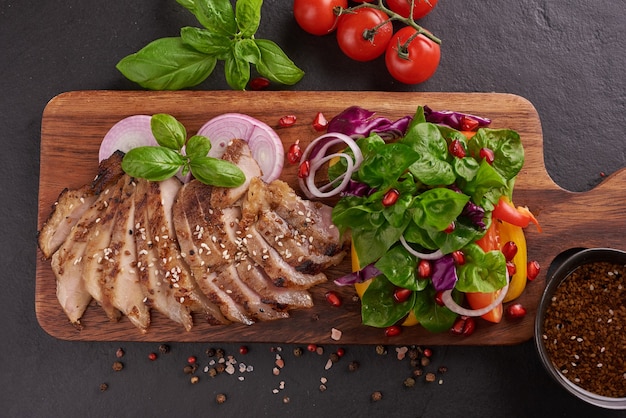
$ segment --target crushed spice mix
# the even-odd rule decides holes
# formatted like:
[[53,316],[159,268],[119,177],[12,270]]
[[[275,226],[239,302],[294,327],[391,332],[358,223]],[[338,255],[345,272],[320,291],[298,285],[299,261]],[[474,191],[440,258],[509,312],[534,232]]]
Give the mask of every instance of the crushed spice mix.
[[548,355],[557,369],[571,382],[591,392],[608,397],[626,397],[626,266],[605,262],[592,262],[578,268],[559,284],[545,313],[543,341]]

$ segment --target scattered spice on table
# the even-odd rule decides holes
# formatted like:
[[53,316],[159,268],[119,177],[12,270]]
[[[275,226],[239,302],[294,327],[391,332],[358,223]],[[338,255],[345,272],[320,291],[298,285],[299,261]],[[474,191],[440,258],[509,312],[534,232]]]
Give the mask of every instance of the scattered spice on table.
[[626,266],[603,262],[592,262],[578,268],[559,284],[545,313],[543,340],[549,357],[557,369],[571,382],[591,392],[608,397],[626,397],[626,290],[624,289]]

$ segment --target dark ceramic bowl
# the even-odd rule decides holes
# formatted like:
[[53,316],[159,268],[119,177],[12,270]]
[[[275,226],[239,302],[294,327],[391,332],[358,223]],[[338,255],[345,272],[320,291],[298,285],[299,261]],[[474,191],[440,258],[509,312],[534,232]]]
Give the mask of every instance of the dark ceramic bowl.
[[[569,373],[568,367],[563,366],[558,367],[553,363],[548,345],[555,344],[556,340],[549,340],[546,334],[548,330],[544,329],[546,313],[553,303],[553,297],[559,285],[566,279],[571,279],[571,274],[581,266],[592,263],[605,262],[626,266],[626,252],[618,250],[605,248],[579,249],[567,256],[563,261],[548,277],[547,285],[541,299],[536,317],[534,339],[541,360],[545,368],[551,376],[557,382],[566,390],[577,397],[591,404],[608,409],[626,409],[626,397],[610,397],[597,394],[583,388],[570,379],[574,379],[573,373]],[[567,366],[573,371],[577,365],[573,359]],[[626,288],[626,275],[622,275],[619,279]],[[622,338],[626,338],[626,332],[623,328],[620,333]],[[579,312],[575,316],[578,321],[584,315]],[[595,367],[603,367],[599,359]],[[626,352],[621,351],[621,356],[626,356]],[[620,374],[626,372],[626,370],[621,370]],[[568,377],[563,373],[567,371]],[[626,379],[626,374],[622,377]]]

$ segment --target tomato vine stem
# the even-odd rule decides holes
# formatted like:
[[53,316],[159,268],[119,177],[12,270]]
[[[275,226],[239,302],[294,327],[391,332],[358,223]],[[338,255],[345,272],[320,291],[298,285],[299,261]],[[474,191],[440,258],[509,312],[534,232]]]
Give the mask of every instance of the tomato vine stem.
[[414,28],[417,32],[416,36],[419,35],[423,35],[434,42],[440,45],[442,43],[441,39],[431,33],[420,25],[416,23],[412,16],[412,12],[414,8],[415,0],[411,0],[411,12],[407,18],[393,11],[385,6],[382,0],[378,0],[377,4],[369,3],[363,3],[346,9],[342,8],[335,9],[335,14],[338,16],[345,13],[352,13],[356,10],[363,8],[370,8],[382,11],[389,16],[389,21],[399,21],[406,25]]

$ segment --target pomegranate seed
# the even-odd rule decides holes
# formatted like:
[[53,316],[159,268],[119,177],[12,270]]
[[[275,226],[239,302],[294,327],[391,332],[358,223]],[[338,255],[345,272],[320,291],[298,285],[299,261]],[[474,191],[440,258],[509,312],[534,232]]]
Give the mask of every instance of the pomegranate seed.
[[455,229],[456,225],[455,226],[455,222],[452,222],[446,227],[447,228],[443,231],[448,234],[452,233]]
[[479,156],[484,159],[487,163],[491,165],[494,161],[495,157],[494,151],[489,148],[481,148],[479,152]]
[[288,160],[291,164],[295,164],[299,162],[302,156],[302,150],[299,144],[299,140],[297,140],[289,147],[287,155]]
[[457,250],[451,253],[451,254],[453,258],[456,265],[464,265],[465,263],[465,255],[461,250]]
[[288,127],[292,126],[296,123],[297,117],[294,115],[288,115],[281,117],[279,120],[279,126],[282,127]]
[[327,120],[322,113],[323,112],[318,112],[312,124],[313,128],[317,131],[321,131],[325,130],[328,124]]
[[425,357],[430,358],[432,355],[432,350],[429,348],[425,348],[423,351],[424,358]]
[[441,306],[445,306],[445,304],[443,300],[443,291],[438,291],[435,295],[435,301],[437,305]]
[[331,306],[338,307],[342,305],[342,301],[341,298],[337,292],[333,291],[328,291],[325,293],[325,297],[327,301]]
[[382,200],[382,202],[383,206],[387,207],[391,206],[396,203],[399,197],[399,191],[395,189],[390,189],[390,190],[386,192]]
[[388,337],[393,337],[398,335],[401,334],[402,330],[401,326],[397,325],[393,325],[388,327],[385,329],[385,336]]
[[449,153],[458,158],[464,158],[466,155],[466,153],[462,143],[457,139],[455,139],[450,143],[449,148]]
[[191,364],[192,365],[196,363],[197,359],[195,356],[189,356],[187,360],[188,364]]
[[257,77],[255,78],[254,78],[250,81],[249,86],[251,89],[256,91],[265,89],[265,88],[269,87],[270,83],[270,82],[267,78],[261,77]]
[[345,354],[345,349],[340,347],[340,348],[337,349],[336,353],[338,357],[343,357]]
[[432,270],[432,265],[430,261],[428,260],[421,259],[418,264],[418,276],[421,278],[427,278],[431,276]]
[[530,282],[531,281],[535,280],[538,276],[540,272],[540,266],[538,262],[534,260],[533,261],[529,261],[527,265],[527,278]]
[[305,178],[309,176],[310,172],[310,163],[307,159],[300,164],[298,172],[298,177],[301,178]]
[[413,291],[405,288],[396,288],[393,294],[393,298],[396,303],[402,303],[407,301],[412,295]]
[[308,351],[312,352],[316,352],[317,350],[317,345],[315,344],[308,344],[307,349]]
[[468,336],[474,333],[475,327],[475,320],[473,317],[465,316],[459,316],[455,321],[453,325],[450,330],[454,334],[459,335]]
[[505,257],[506,261],[510,261],[514,258],[518,251],[518,248],[515,242],[511,241],[507,241],[502,248],[502,252]]
[[479,122],[476,120],[467,116],[462,116],[461,119],[461,130],[466,131],[472,131],[476,130],[479,126]]
[[506,263],[506,267],[510,278],[511,277],[514,276],[516,272],[516,264],[511,261],[507,261]]
[[240,346],[239,351],[240,354],[244,355],[248,353],[248,351],[249,351],[247,346]]
[[149,352],[148,358],[149,360],[154,361],[157,359],[157,354],[153,352],[151,352],[150,354]]
[[519,303],[515,303],[515,304],[510,305],[506,308],[505,312],[508,318],[510,318],[515,319],[524,317],[526,315],[527,311],[523,306],[523,305]]

